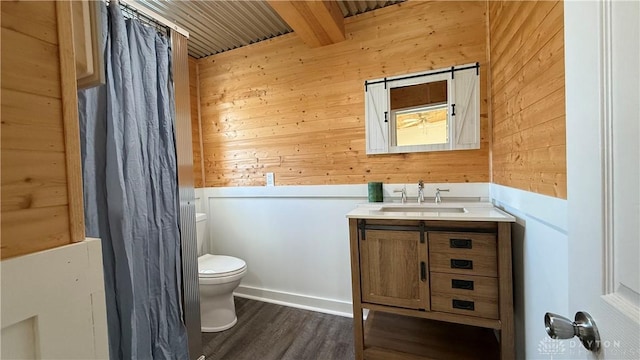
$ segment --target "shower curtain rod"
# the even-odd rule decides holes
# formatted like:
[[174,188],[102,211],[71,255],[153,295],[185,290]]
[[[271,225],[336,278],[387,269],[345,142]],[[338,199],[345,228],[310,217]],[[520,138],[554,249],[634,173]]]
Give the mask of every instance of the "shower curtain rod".
[[142,6],[133,0],[113,0],[126,5],[151,18],[159,23],[168,27],[179,33],[189,39],[189,32],[179,26],[175,23],[148,9]]

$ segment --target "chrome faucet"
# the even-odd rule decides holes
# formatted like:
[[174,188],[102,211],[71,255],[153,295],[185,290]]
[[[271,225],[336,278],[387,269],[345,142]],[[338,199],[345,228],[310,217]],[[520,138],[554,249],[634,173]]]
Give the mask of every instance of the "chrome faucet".
[[435,203],[438,204],[442,202],[440,192],[449,192],[449,189],[441,189],[437,188],[436,190],[435,199]]
[[407,200],[406,189],[406,185],[401,189],[397,189],[392,192],[396,193],[400,192],[401,194],[401,200],[402,204],[405,204]]
[[418,187],[418,191],[417,200],[418,204],[421,204],[423,201],[424,203],[424,184],[423,180],[419,180]]

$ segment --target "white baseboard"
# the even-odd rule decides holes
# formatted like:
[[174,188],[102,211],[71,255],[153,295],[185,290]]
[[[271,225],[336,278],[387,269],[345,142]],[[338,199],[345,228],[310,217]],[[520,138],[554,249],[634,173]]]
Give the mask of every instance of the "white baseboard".
[[335,315],[352,318],[352,303],[343,301],[310,296],[271,290],[263,289],[240,285],[233,294],[239,297],[271,303],[286,306]]

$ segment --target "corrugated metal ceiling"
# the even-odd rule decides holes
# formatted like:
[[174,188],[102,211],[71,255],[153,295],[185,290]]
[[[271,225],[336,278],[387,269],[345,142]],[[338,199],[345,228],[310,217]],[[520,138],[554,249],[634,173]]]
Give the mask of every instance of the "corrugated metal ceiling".
[[[260,0],[246,1],[180,1],[155,0],[136,0],[137,3],[174,22],[190,32],[189,45],[189,55],[198,58],[222,52],[291,32],[292,30],[265,1]],[[337,1],[345,17],[351,16],[400,2],[405,0],[385,1],[366,0],[368,1]]]

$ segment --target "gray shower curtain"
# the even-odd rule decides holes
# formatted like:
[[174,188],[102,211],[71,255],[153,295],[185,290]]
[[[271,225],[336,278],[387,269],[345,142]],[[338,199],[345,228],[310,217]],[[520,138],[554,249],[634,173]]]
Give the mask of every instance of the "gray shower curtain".
[[112,1],[108,7],[102,7],[106,78],[106,85],[79,92],[86,230],[88,236],[101,238],[102,242],[110,353],[111,359],[188,359],[186,331],[182,320],[179,215],[176,154],[174,135],[174,100],[171,76],[171,51],[167,37],[135,20],[125,20],[117,2]]

